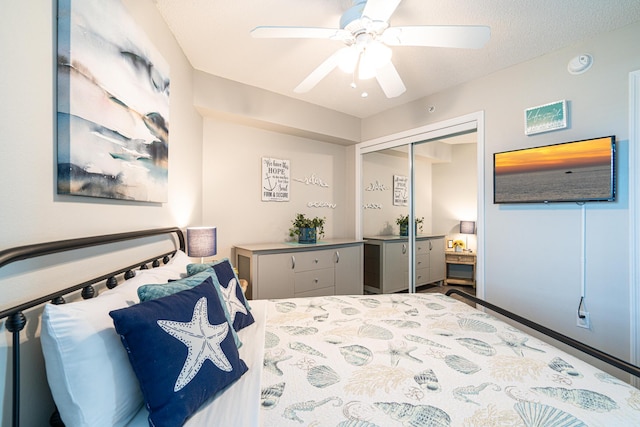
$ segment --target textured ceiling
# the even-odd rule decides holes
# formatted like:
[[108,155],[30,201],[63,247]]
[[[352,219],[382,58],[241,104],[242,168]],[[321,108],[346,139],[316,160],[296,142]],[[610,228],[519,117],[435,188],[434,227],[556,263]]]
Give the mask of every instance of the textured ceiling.
[[[374,79],[361,82],[356,90],[349,87],[353,77],[336,69],[307,94],[294,94],[293,89],[328,56],[343,46],[340,41],[288,39],[253,39],[249,32],[259,25],[339,28],[340,15],[352,4],[350,0],[153,0],[194,68],[221,77],[281,94],[362,118],[414,100],[575,43],[598,34],[611,31],[640,20],[640,0],[403,0],[391,18],[390,25],[485,25],[491,27],[491,38],[484,48],[477,50],[416,47],[394,47],[392,60],[407,88],[406,92],[397,98],[387,99]],[[362,99],[360,93],[365,89],[370,95]]]

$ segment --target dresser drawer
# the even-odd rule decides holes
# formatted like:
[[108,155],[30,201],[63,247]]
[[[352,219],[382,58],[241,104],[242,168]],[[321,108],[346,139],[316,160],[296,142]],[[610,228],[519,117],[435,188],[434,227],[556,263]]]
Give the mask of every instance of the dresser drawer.
[[415,249],[416,253],[416,255],[424,254],[428,254],[430,251],[430,244],[428,240],[426,241],[416,241]]
[[430,268],[422,268],[420,269],[416,269],[415,274],[415,282],[416,286],[418,286],[429,283],[430,275]]
[[330,250],[320,250],[322,251],[304,252],[293,254],[295,267],[294,268],[295,272],[299,272],[311,270],[330,268],[334,268],[334,251]]
[[415,258],[416,259],[415,266],[416,271],[420,269],[427,268],[431,267],[430,266],[430,258],[427,254],[419,255],[417,254]]
[[474,255],[466,254],[453,254],[447,253],[446,256],[446,260],[447,262],[458,263],[475,264],[475,257]]
[[334,286],[334,268],[324,268],[326,269],[312,270],[295,273],[295,294],[297,294],[323,288],[332,287]]

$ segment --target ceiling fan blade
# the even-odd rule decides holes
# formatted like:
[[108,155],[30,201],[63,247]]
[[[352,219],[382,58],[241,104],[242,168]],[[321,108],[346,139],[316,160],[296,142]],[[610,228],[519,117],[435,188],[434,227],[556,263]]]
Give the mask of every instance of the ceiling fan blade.
[[343,51],[351,49],[348,47],[343,47],[330,56],[305,78],[293,91],[297,93],[304,93],[309,91],[313,88],[332,71],[338,66],[342,55],[344,55]]
[[390,60],[388,64],[378,69],[376,73],[376,78],[387,98],[393,98],[399,96],[407,90],[401,78],[392,62]]
[[367,17],[373,21],[380,21],[387,22],[398,6],[401,0],[367,0],[362,15]]
[[307,38],[318,39],[347,40],[353,38],[353,35],[348,31],[340,29],[309,27],[288,27],[266,26],[260,26],[253,29],[250,33],[254,38]]
[[483,47],[490,38],[490,28],[486,26],[406,26],[404,27],[389,27],[382,35],[382,39],[384,43],[390,46],[421,46],[436,47],[459,48],[473,48],[475,49]]

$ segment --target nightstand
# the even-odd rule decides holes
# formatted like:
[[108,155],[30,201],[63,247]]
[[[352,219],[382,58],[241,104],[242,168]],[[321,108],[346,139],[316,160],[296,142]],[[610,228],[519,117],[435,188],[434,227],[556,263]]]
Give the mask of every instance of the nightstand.
[[445,285],[469,285],[475,287],[476,283],[475,277],[476,267],[476,254],[472,252],[459,252],[447,251],[445,254],[446,272]]

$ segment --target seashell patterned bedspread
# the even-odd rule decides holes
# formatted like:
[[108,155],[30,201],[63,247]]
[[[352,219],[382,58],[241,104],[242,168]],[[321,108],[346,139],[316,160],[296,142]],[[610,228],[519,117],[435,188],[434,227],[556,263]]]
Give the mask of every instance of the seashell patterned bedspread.
[[518,330],[494,317],[441,294],[392,294],[394,295],[334,296],[269,301],[267,317],[260,414],[262,426],[410,427],[443,426],[554,426],[640,426],[640,390],[635,388],[556,348]]

